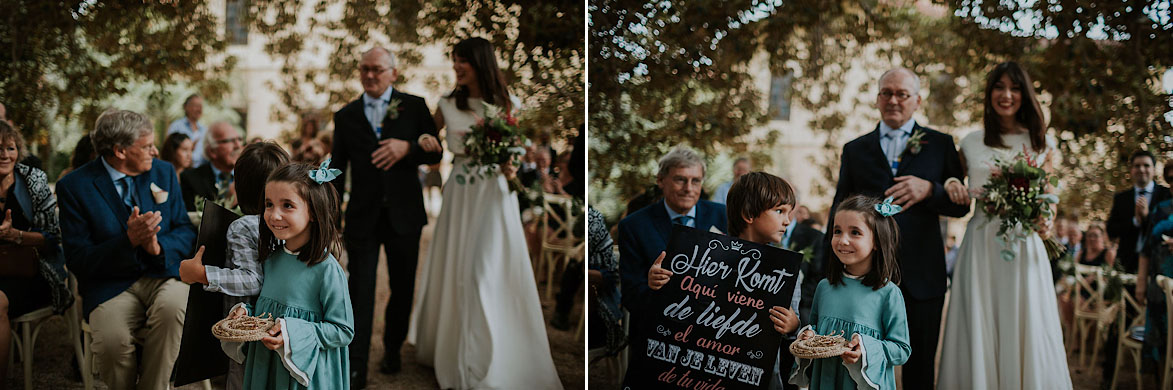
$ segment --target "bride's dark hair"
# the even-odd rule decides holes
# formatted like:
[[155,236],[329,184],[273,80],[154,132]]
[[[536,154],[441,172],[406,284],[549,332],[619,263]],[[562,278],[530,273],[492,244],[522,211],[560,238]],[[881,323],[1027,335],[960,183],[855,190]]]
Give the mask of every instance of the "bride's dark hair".
[[996,148],[1007,148],[1002,138],[1000,117],[994,109],[991,94],[995,86],[1001,79],[1003,75],[1008,76],[1013,84],[1019,87],[1021,92],[1021,103],[1019,109],[1015,115],[1015,121],[1027,127],[1032,149],[1037,152],[1045,149],[1045,131],[1047,126],[1030,77],[1020,65],[1012,61],[999,63],[988,75],[985,89],[983,121],[984,125],[984,145]]
[[[485,103],[497,105],[509,112],[513,109],[509,96],[509,91],[502,73],[495,58],[493,45],[487,40],[477,37],[462,40],[453,47],[452,55],[460,57],[469,63],[473,68],[482,94],[482,98]],[[457,85],[455,89],[450,96],[455,98],[458,110],[471,110],[468,103],[469,94],[468,87]]]

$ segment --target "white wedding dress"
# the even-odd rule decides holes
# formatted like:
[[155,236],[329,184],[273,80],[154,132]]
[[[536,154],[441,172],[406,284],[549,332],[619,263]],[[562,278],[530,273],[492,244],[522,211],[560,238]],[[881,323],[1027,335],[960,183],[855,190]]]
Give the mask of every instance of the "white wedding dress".
[[[471,389],[562,389],[552,360],[539,298],[521,222],[517,197],[509,191],[504,177],[495,171],[485,178],[461,184],[454,177],[465,174],[464,137],[483,114],[481,99],[471,97],[467,103],[476,112],[457,110],[454,98],[443,98],[438,105],[446,123],[448,147],[455,157],[450,177],[443,187],[443,205],[436,224],[426,263],[422,264],[409,339],[415,345],[419,363],[433,366],[440,388]],[[514,97],[513,107],[519,107],[519,101]]]
[[[960,247],[949,300],[938,380],[938,389],[1072,389],[1072,384],[1067,362],[1050,266],[1042,240],[1036,233],[1029,234],[1026,239],[1007,244],[1016,255],[1011,262],[999,256],[1004,246],[996,237],[1000,222],[976,208]],[[962,139],[961,149],[967,161],[970,189],[979,189],[988,181],[995,157],[1009,161],[1030,142],[1027,134],[1003,135],[1007,149],[987,147],[983,141],[983,131],[975,131]],[[1054,150],[1054,139],[1047,138],[1047,147],[1039,159]],[[913,353],[932,353],[932,351],[913,351]]]

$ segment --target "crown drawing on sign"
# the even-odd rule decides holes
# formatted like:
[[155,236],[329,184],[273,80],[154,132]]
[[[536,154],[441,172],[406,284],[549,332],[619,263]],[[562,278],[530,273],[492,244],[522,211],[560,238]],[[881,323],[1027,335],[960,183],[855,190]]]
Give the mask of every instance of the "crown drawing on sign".
[[732,240],[731,245],[732,250],[736,251],[740,251],[742,247],[743,244],[737,241],[733,241]]

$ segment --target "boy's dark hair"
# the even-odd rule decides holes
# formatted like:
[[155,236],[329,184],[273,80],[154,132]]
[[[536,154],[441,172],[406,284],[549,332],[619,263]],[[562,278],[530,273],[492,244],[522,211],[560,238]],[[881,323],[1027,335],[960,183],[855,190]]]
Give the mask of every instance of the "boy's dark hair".
[[796,203],[796,197],[791,185],[784,179],[765,172],[752,172],[742,176],[735,181],[729,190],[726,200],[727,220],[727,225],[732,236],[740,236],[747,227],[745,218],[756,218],[766,211],[782,205],[789,205],[793,207]]
[[[309,241],[299,250],[298,259],[311,266],[324,261],[330,253],[340,253],[337,224],[339,216],[339,197],[333,186],[328,183],[318,183],[309,177],[309,172],[316,167],[301,163],[291,163],[280,167],[269,176],[266,184],[273,182],[283,182],[292,184],[305,202],[311,217],[307,227],[310,232]],[[275,238],[267,225],[263,223],[260,227],[259,253],[261,259],[268,259],[273,252],[279,250],[280,241]]]
[[[863,218],[868,228],[872,230],[874,240],[871,260],[872,266],[869,272],[861,278],[861,282],[874,290],[878,290],[889,282],[900,284],[900,272],[896,257],[899,243],[899,228],[893,217],[885,217],[875,210],[875,205],[883,202],[878,198],[862,195],[854,195],[841,202],[833,213],[837,214],[850,211],[859,213]],[[842,262],[833,257],[829,260],[827,276],[828,280],[832,285],[843,284],[843,274],[845,267]],[[832,220],[830,229],[832,248],[834,247],[834,233],[837,228]]]
[[271,141],[265,141],[249,144],[243,149],[235,165],[234,178],[237,200],[242,212],[247,215],[256,215],[262,213],[264,209],[264,191],[266,182],[270,174],[280,167],[289,163],[291,157],[283,148]]
[[1148,157],[1155,167],[1156,162],[1155,157],[1152,153],[1146,150],[1138,150],[1131,154],[1128,161],[1128,165],[1131,166],[1136,159],[1142,157]]

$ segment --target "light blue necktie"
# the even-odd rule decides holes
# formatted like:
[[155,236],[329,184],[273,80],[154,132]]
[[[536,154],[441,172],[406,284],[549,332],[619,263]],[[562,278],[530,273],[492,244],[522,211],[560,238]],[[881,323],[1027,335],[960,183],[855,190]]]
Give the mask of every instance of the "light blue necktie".
[[694,218],[690,216],[684,215],[673,218],[673,223],[688,226],[692,227],[691,226],[691,222],[692,222]]
[[370,124],[375,133],[377,139],[381,138],[382,122],[383,117],[379,115],[380,110],[389,102],[382,100],[378,100],[376,101],[368,102],[367,105],[370,109],[372,115]]

